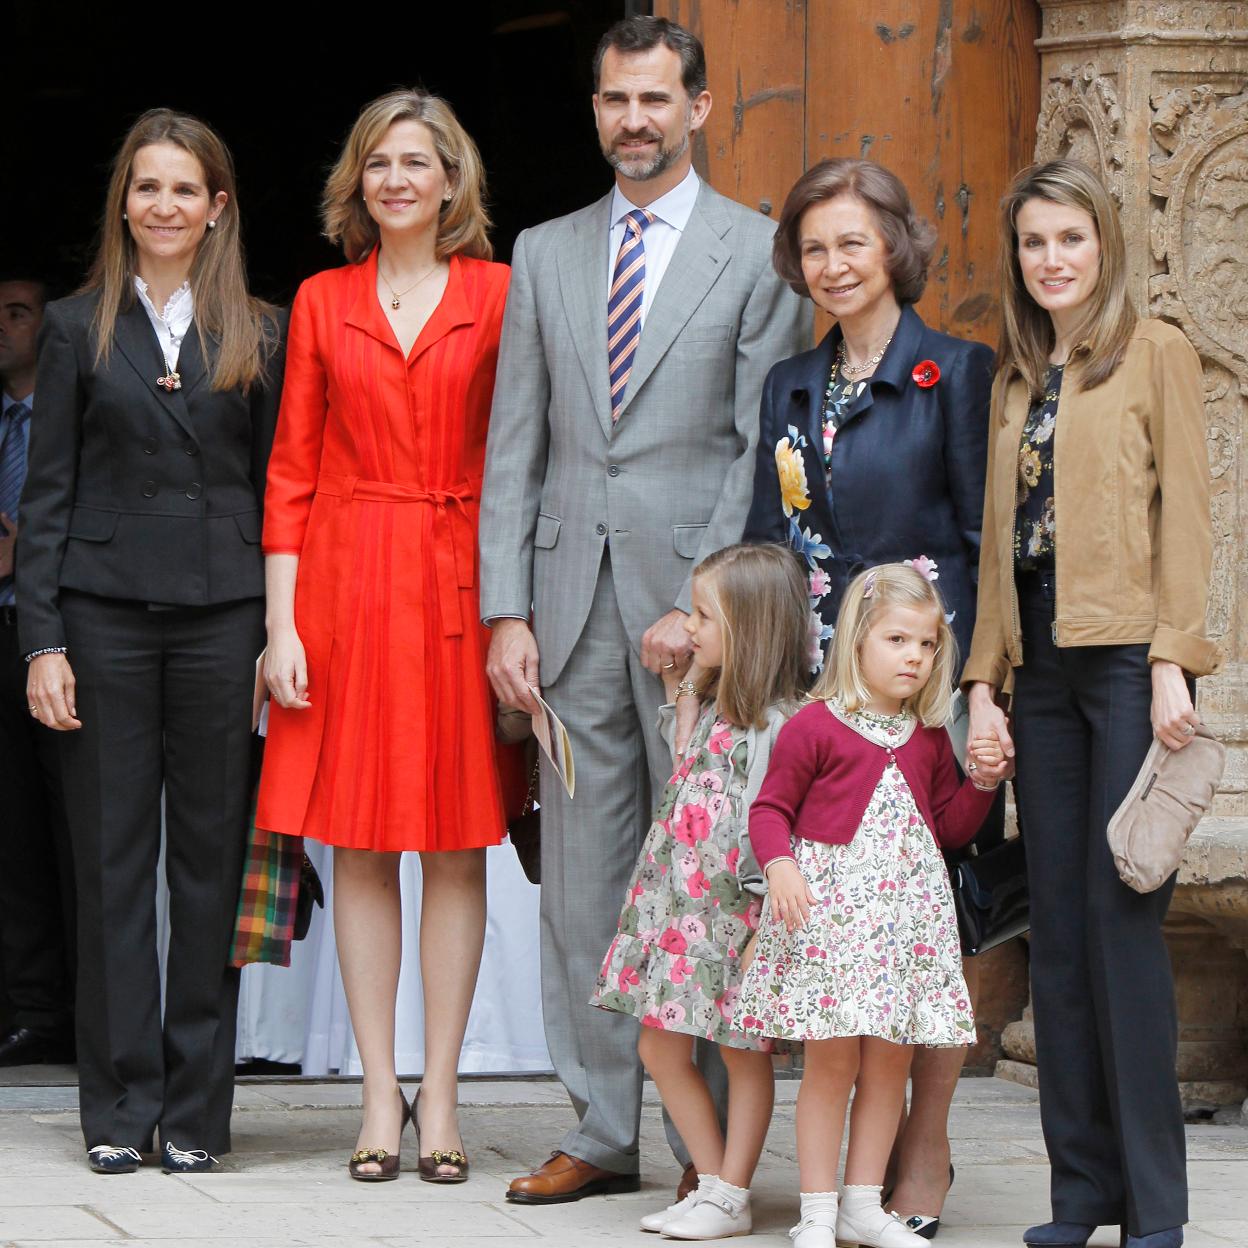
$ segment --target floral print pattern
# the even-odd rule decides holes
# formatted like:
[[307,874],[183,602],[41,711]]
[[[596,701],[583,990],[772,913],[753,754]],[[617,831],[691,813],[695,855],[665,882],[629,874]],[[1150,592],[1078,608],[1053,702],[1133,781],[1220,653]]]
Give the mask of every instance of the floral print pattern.
[[1019,452],[1017,496],[1018,506],[1014,531],[1014,554],[1016,568],[1026,571],[1047,570],[1054,566],[1055,532],[1053,457],[1055,426],[1063,373],[1063,366],[1053,365],[1046,372],[1045,393],[1031,405],[1022,433]]
[[[960,946],[948,875],[938,847],[898,766],[889,760],[852,842],[838,845],[795,839],[796,863],[817,899],[806,927],[787,934],[783,923],[764,917],[755,954],[738,995],[734,1025],[749,1035],[797,1041],[862,1036],[930,1046],[969,1046],[975,1042],[975,1025],[961,963]],[[857,712],[843,715],[845,721],[884,749],[900,743],[909,727],[908,716],[883,717]]]
[[743,797],[747,786],[747,730],[717,718],[713,704],[703,711],[686,754],[666,787],[637,864],[620,917],[617,934],[605,956],[590,1004],[637,1017],[642,1025],[706,1038],[731,1047],[771,1051],[767,1038],[746,1036],[733,1029],[732,1020],[739,988],[741,953],[758,924],[763,899],[743,885],[742,878],[760,878],[757,866],[748,849],[747,814]]

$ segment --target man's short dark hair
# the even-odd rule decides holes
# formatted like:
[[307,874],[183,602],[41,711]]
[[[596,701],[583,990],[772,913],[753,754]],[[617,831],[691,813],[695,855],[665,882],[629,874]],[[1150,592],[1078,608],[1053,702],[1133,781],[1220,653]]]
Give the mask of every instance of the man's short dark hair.
[[0,284],[25,284],[34,287],[39,312],[44,307],[51,297],[47,282],[41,278],[35,277],[20,271],[11,271],[0,269]]
[[646,16],[633,16],[617,22],[604,34],[597,47],[593,62],[594,91],[599,90],[602,62],[609,48],[623,54],[647,52],[661,43],[680,57],[682,83],[691,101],[707,89],[705,54],[701,41],[684,27],[665,18]]

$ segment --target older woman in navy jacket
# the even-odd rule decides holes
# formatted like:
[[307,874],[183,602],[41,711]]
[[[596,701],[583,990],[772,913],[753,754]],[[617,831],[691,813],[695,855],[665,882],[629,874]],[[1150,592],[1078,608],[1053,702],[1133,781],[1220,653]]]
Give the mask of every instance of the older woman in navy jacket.
[[[871,161],[844,158],[821,161],[797,181],[786,201],[775,238],[773,260],[778,273],[838,321],[818,347],[774,365],[764,386],[754,492],[744,538],[786,543],[802,558],[808,575],[812,610],[811,669],[818,671],[847,580],[866,565],[908,560],[937,583],[962,655],[967,654],[974,624],[993,352],[981,344],[957,339],[927,328],[911,306],[923,293],[936,233],[916,217],[904,186],[895,175]],[[951,1176],[946,1130],[947,1113],[965,1050],[928,1050],[914,1062],[911,1113],[895,1149],[896,1181],[891,1204],[914,1229],[932,1237]],[[974,990],[974,960],[967,960],[967,976]]]

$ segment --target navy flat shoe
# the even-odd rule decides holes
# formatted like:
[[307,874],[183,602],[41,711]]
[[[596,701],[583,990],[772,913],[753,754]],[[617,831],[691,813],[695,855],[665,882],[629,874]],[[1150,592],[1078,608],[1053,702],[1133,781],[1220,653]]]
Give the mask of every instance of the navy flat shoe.
[[1053,1221],[1028,1228],[1023,1235],[1023,1242],[1031,1248],[1085,1248],[1096,1227],[1079,1223]]

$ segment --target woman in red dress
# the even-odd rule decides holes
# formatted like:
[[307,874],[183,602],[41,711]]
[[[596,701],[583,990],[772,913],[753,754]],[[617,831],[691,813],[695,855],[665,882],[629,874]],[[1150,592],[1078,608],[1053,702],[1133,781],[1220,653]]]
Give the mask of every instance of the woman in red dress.
[[400,852],[420,851],[423,881],[421,930],[426,1062],[414,1123],[424,1143],[421,1177],[456,1182],[468,1173],[456,1120],[457,1066],[480,960],[485,927],[485,847],[500,842],[504,828],[478,604],[476,538],[486,436],[509,269],[490,262],[481,163],[475,146],[444,101],[419,91],[399,91],[365,106],[328,180],[322,205],[325,233],[343,246],[349,264],[304,282],[293,305],[286,384],[269,472],[263,540],[268,594],[265,677],[274,699],[257,818],[261,827],[334,845],[334,915],[340,966],[364,1073],[364,1115],[351,1176],[372,1181],[397,1176],[399,1138],[408,1115],[394,1063],[395,1012],[401,949]]

